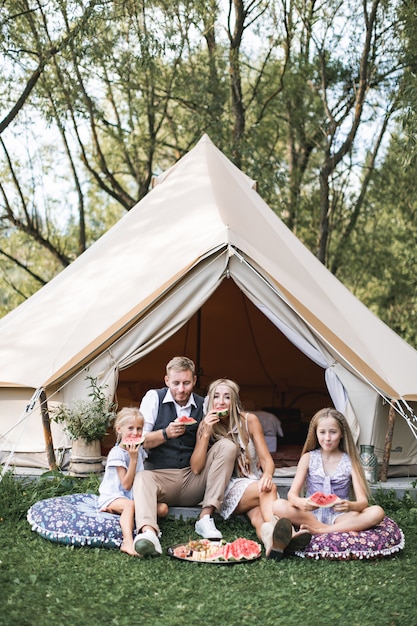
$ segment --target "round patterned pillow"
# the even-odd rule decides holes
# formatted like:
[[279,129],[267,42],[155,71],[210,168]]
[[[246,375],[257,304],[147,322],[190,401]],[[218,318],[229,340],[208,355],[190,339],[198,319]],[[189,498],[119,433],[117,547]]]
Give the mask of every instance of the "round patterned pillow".
[[107,548],[120,547],[122,540],[122,535],[120,525],[120,516],[102,512],[97,508],[98,496],[93,494],[71,494],[42,500],[36,503],[28,510],[27,519],[33,530],[48,540],[69,545],[103,547]]
[[333,532],[320,535],[314,535],[305,550],[297,552],[296,555],[304,558],[317,559],[349,560],[358,559],[374,559],[389,556],[403,549],[405,542],[403,532],[392,519],[385,517],[380,524],[366,531],[354,532]]

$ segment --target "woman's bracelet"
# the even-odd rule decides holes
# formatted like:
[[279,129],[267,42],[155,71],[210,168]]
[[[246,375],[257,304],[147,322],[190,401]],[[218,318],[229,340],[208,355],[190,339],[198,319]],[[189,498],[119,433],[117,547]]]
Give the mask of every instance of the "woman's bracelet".
[[167,433],[167,429],[165,428],[162,429],[162,434],[165,441],[167,441],[169,438]]

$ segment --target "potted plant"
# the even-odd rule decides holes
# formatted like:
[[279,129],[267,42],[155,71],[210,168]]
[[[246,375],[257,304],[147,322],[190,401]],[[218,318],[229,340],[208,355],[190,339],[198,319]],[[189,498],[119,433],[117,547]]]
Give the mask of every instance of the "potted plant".
[[104,388],[98,384],[97,378],[90,376],[86,376],[90,387],[89,400],[75,400],[70,406],[62,404],[51,411],[51,419],[57,423],[61,423],[64,429],[73,441],[69,471],[71,475],[81,476],[90,474],[103,472],[100,440],[104,437],[115,416],[115,404],[109,401],[104,393]]

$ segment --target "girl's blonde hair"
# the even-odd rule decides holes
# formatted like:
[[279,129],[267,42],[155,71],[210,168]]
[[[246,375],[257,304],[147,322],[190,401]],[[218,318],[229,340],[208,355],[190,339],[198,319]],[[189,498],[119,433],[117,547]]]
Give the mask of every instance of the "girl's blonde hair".
[[363,469],[360,462],[358,450],[356,446],[348,423],[344,415],[334,408],[325,408],[318,411],[312,418],[310,422],[307,437],[302,450],[302,454],[320,448],[317,436],[317,430],[320,419],[331,417],[336,421],[342,434],[339,444],[339,449],[347,454],[351,461],[352,466],[356,471],[361,481],[363,487],[368,496],[370,495],[370,489],[365,477]]
[[121,427],[128,421],[134,419],[138,419],[142,427],[144,426],[144,417],[137,407],[123,407],[116,415],[114,425],[114,429],[117,436],[117,442],[119,442],[121,438],[120,434],[117,429]]
[[226,385],[230,390],[230,397],[229,416],[228,425],[220,421],[213,426],[212,435],[212,439],[216,441],[225,437],[232,439],[237,444],[239,444],[239,438],[247,447],[248,441],[248,435],[247,428],[244,428],[242,422],[245,423],[246,419],[242,413],[243,408],[239,397],[240,389],[237,383],[229,379],[224,378],[220,378],[211,383],[208,390],[207,395],[208,400],[207,405],[207,412],[213,409],[215,390],[220,385]]

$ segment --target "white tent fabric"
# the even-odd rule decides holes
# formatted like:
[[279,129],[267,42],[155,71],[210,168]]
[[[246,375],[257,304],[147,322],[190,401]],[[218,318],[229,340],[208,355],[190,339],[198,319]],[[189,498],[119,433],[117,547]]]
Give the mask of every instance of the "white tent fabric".
[[[0,321],[0,433],[4,450],[15,449],[23,453],[41,453],[44,448],[39,412],[31,412],[30,426],[18,444],[13,428],[36,388],[45,387],[50,403],[86,396],[85,368],[107,386],[109,395],[116,390],[120,373],[151,354],[172,337],[216,294],[223,283],[231,279],[245,296],[295,346],[323,369],[332,400],[347,416],[359,442],[375,442],[380,447],[384,437],[386,413],[380,398],[407,400],[412,406],[417,399],[417,353],[359,302],[299,241],[269,208],[255,190],[253,181],[234,166],[213,144],[207,136],[203,136],[198,145],[162,175],[153,190],[88,250],[37,293]],[[409,442],[394,461],[399,464],[417,464],[417,446]],[[54,442],[57,448],[67,445],[60,430],[54,429]]]

